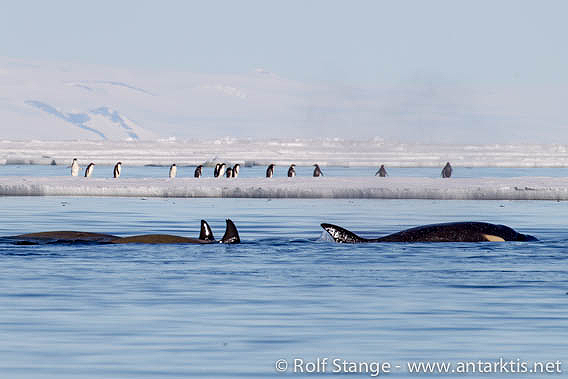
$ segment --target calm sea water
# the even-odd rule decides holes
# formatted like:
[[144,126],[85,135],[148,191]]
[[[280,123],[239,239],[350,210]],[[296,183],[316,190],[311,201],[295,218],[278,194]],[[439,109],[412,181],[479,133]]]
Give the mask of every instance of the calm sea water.
[[[453,362],[486,360],[561,361],[563,371],[568,370],[568,239],[565,202],[371,200],[168,199],[52,197],[0,197],[3,221],[0,225],[0,236],[47,230],[83,230],[118,234],[167,233],[197,237],[200,218],[208,220],[218,238],[224,233],[224,218],[230,217],[240,230],[242,245],[62,245],[18,246],[0,242],[0,371],[5,378],[185,378],[314,377],[293,372],[293,359],[337,358],[355,362],[388,362],[402,367],[392,369],[392,377],[417,377],[406,370],[407,362],[432,360]],[[336,223],[370,238],[426,223],[469,220],[503,223],[539,238],[539,242],[522,243],[378,244],[343,245],[330,242],[318,224],[322,222]],[[290,364],[285,375],[276,371],[275,362],[282,358]],[[504,377],[540,377],[544,375],[505,375]],[[493,373],[466,377],[497,377]],[[567,377],[564,372],[546,377]]]

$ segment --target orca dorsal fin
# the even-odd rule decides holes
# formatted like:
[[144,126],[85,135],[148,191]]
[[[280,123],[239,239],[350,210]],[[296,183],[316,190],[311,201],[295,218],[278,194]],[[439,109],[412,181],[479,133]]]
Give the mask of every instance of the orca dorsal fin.
[[209,225],[205,220],[201,220],[201,226],[199,238],[200,240],[213,241],[215,240],[211,229]]
[[334,240],[335,242],[342,243],[351,243],[366,242],[366,239],[358,236],[354,233],[341,227],[332,224],[322,223],[321,225],[323,229],[327,231]]
[[240,239],[239,234],[235,225],[230,219],[226,219],[226,230],[224,235],[222,238],[221,242],[224,243],[231,244],[236,243],[240,243]]

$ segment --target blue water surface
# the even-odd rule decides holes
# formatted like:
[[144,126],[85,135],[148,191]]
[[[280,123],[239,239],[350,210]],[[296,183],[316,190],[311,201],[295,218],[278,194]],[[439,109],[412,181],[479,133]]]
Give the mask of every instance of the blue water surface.
[[[237,224],[242,242],[238,245],[46,245],[24,246],[0,241],[0,371],[5,378],[223,378],[314,377],[314,374],[294,372],[293,359],[316,362],[318,358],[341,359],[358,362],[390,362],[394,367],[392,377],[417,377],[406,369],[407,362],[432,360],[455,362],[484,360],[561,361],[568,371],[568,263],[567,202],[538,201],[325,200],[311,199],[196,199],[41,197],[0,197],[3,221],[0,225],[0,236],[51,230],[75,230],[112,233],[123,236],[147,233],[166,233],[197,237],[201,218],[208,220],[217,238],[222,237],[226,217]],[[466,220],[502,223],[539,238],[539,242],[375,244],[342,245],[330,241],[319,225],[322,221],[339,224],[365,237],[374,237],[421,224]],[[283,358],[289,365],[285,373],[276,372],[275,363]],[[511,377],[511,374],[478,374],[465,377]],[[545,376],[540,374],[516,374],[514,378]],[[565,372],[545,377],[566,377]],[[356,377],[371,377],[369,372]]]

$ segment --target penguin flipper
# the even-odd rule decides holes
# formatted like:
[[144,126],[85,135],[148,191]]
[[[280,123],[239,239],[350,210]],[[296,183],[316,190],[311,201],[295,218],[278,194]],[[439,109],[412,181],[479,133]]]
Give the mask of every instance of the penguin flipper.
[[209,241],[213,241],[215,240],[213,235],[212,230],[209,225],[205,220],[201,220],[201,225],[199,239],[202,240]]
[[221,243],[225,243],[229,244],[240,243],[240,239],[239,234],[235,225],[230,219],[226,219],[226,230],[224,235],[221,240]]

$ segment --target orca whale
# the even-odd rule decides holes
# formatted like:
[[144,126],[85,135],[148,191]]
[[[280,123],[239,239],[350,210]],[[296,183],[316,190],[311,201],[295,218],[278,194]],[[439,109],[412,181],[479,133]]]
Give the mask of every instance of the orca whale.
[[141,235],[118,238],[109,242],[115,244],[132,243],[159,244],[165,243],[169,244],[178,243],[191,243],[206,244],[219,242],[229,244],[240,243],[239,235],[235,225],[230,219],[226,219],[226,230],[224,235],[220,241],[216,241],[210,228],[206,221],[201,220],[201,229],[199,238],[194,238],[178,236],[174,235],[158,234]]
[[55,231],[23,234],[4,238],[2,239],[10,241],[20,245],[53,244],[59,243],[63,244],[84,243],[114,244],[125,243],[169,244],[176,243],[196,243],[200,244],[221,243],[231,244],[240,243],[240,239],[237,228],[230,219],[226,219],[226,228],[225,233],[221,240],[217,241],[214,237],[211,229],[209,225],[205,220],[201,220],[201,225],[199,238],[194,238],[162,234],[139,235],[127,237],[121,237],[110,234],[72,231]]
[[26,245],[45,244],[66,243],[70,244],[75,243],[110,243],[114,240],[120,237],[109,234],[85,232],[69,231],[51,231],[47,232],[29,233],[14,236],[4,237],[3,239],[15,242],[17,244]]
[[336,225],[325,223],[321,224],[322,228],[328,232],[335,242],[342,243],[390,242],[479,242],[490,241],[494,242],[509,241],[538,241],[534,236],[519,233],[511,228],[504,225],[499,225],[482,222],[453,222],[447,223],[433,224],[415,227],[382,237],[369,239],[361,237],[350,231]]

